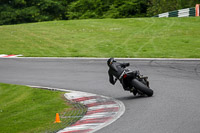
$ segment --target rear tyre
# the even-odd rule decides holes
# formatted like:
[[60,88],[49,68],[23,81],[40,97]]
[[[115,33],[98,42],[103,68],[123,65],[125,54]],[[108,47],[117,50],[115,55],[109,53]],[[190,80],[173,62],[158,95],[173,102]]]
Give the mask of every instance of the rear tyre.
[[132,86],[137,89],[141,92],[145,94],[149,97],[151,97],[153,94],[153,90],[149,88],[145,85],[136,79],[133,79],[132,82]]

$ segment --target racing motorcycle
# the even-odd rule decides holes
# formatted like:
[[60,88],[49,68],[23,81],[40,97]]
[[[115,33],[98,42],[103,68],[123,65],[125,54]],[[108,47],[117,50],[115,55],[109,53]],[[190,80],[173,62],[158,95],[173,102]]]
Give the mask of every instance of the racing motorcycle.
[[128,89],[124,89],[127,90],[134,94],[134,95],[138,94],[143,96],[145,95],[149,97],[151,97],[153,95],[153,91],[154,90],[150,89],[148,78],[149,77],[141,75],[139,71],[137,71],[135,77],[131,76],[133,73],[134,72],[129,69],[125,69],[125,70],[122,75],[123,75],[120,81],[123,84],[121,85],[125,85]]

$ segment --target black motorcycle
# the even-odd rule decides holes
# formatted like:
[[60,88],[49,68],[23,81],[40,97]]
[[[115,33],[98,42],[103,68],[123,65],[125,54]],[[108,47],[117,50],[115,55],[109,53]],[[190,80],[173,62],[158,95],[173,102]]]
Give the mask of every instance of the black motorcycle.
[[141,75],[139,71],[137,71],[135,76],[133,77],[132,75],[133,73],[134,72],[128,69],[125,69],[122,75],[120,82],[128,88],[129,89],[124,89],[129,91],[135,95],[137,94],[142,95],[148,95],[146,96],[150,97],[153,95],[153,91],[154,90],[150,89],[149,84],[148,77]]

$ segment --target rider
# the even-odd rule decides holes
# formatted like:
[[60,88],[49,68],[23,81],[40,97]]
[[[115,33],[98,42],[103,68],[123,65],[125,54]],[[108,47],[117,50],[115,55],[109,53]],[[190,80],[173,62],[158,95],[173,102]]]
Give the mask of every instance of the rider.
[[[127,84],[123,82],[123,78],[126,73],[125,72],[125,68],[131,64],[127,63],[120,63],[116,61],[115,60],[114,58],[110,58],[107,60],[107,64],[109,68],[108,72],[109,78],[110,83],[114,85],[116,83],[117,79],[119,80],[122,85],[125,91],[126,90],[130,90],[130,89]],[[138,72],[139,71],[134,71],[128,74],[130,76],[128,77],[135,78],[137,76]],[[114,81],[114,77],[116,78]]]

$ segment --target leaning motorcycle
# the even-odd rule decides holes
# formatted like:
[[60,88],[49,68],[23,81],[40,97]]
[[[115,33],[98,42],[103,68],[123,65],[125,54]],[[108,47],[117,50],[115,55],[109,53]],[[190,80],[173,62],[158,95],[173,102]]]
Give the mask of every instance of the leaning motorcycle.
[[134,77],[129,75],[133,74],[132,73],[132,71],[128,69],[125,69],[124,73],[122,74],[123,76],[120,81],[120,82],[126,86],[127,86],[128,89],[126,89],[135,95],[137,94],[144,95],[145,95],[149,97],[153,96],[153,91],[154,90],[150,89],[148,78],[148,77],[141,75],[139,71],[137,71],[136,75]]

